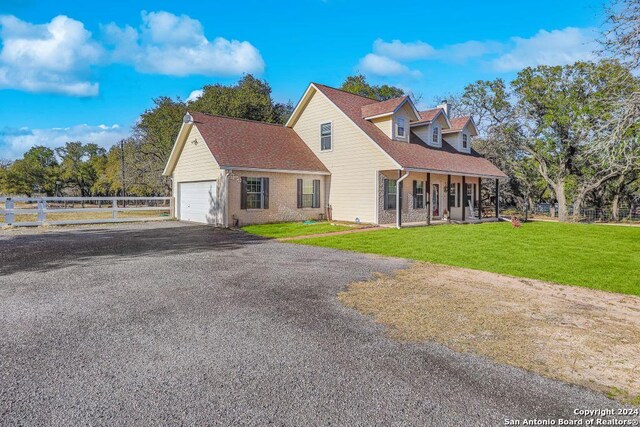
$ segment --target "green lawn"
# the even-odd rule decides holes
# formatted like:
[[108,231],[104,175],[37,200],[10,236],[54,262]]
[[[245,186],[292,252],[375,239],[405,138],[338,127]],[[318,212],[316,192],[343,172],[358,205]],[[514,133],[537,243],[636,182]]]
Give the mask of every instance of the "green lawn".
[[241,228],[249,233],[271,238],[282,238],[327,233],[353,229],[353,227],[341,225],[333,225],[327,221],[308,224],[301,222],[294,222],[250,225]]
[[488,271],[634,295],[640,295],[640,228],[634,227],[533,222],[524,224],[518,229],[513,228],[510,223],[490,223],[474,225],[450,225],[384,230],[305,239],[295,241],[302,244],[331,247],[340,249],[399,257]]

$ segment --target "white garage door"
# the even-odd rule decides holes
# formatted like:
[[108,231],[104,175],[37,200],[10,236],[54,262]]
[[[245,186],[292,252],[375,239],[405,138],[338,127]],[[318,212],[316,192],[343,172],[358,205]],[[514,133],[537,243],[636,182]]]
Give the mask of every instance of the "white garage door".
[[216,224],[218,215],[217,210],[218,205],[216,194],[216,181],[205,181],[201,182],[191,182],[179,183],[179,220],[211,224]]

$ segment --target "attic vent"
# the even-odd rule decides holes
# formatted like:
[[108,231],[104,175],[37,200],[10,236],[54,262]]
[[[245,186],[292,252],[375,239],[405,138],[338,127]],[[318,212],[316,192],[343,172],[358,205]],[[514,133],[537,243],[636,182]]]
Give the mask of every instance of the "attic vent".
[[188,112],[184,115],[183,119],[183,123],[187,124],[192,123],[193,123],[193,118]]

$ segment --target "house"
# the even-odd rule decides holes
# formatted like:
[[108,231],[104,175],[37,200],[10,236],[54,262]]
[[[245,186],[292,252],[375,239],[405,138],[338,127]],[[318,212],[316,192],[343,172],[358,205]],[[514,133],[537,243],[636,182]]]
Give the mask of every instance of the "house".
[[312,82],[307,89],[285,126],[192,112],[187,113],[163,174],[172,177],[177,219],[226,226],[234,226],[258,223],[326,218],[336,220],[377,224],[427,223],[444,218],[461,221],[478,218],[481,182],[485,179],[496,180],[505,179],[506,175],[471,148],[477,129],[471,117],[449,117],[447,103],[430,110],[419,111],[409,97],[396,98],[381,102]]

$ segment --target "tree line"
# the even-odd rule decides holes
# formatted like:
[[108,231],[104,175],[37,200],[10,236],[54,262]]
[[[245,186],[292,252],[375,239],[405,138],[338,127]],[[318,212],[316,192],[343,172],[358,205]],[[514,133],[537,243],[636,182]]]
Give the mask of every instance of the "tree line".
[[[504,204],[523,208],[539,202],[557,203],[559,220],[569,220],[569,206],[577,213],[582,206],[611,209],[615,218],[621,205],[631,207],[640,205],[640,49],[639,43],[640,7],[636,0],[620,0],[612,2],[606,12],[607,22],[601,41],[600,60],[559,66],[542,66],[524,68],[509,84],[502,79],[476,81],[466,86],[461,93],[445,95],[451,107],[451,116],[472,115],[480,132],[472,147],[506,172],[510,179],[500,185]],[[123,184],[127,195],[170,195],[170,181],[161,175],[177,135],[182,117],[187,110],[274,123],[285,123],[293,109],[292,103],[274,103],[268,82],[249,75],[228,86],[218,84],[205,86],[201,98],[188,102],[162,97],[153,100],[154,106],[142,113],[129,138],[107,150],[90,143],[70,142],[59,148],[34,147],[14,162],[0,162],[0,194],[77,194],[82,196],[123,195]],[[383,100],[405,95],[404,90],[393,86],[369,84],[363,74],[346,77],[340,89],[379,100]],[[122,157],[125,175],[122,180]]]
[[234,85],[207,85],[198,99],[187,102],[162,96],[153,100],[153,107],[142,113],[132,131],[131,136],[107,150],[92,143],[74,141],[53,149],[42,146],[34,146],[19,159],[12,162],[0,160],[0,194],[33,196],[37,195],[58,196],[62,195],[93,196],[121,196],[126,192],[126,196],[143,196],[170,195],[171,187],[169,180],[161,175],[167,161],[186,110],[275,123],[285,123],[293,109],[292,103],[276,103],[271,97],[271,88],[267,82],[247,74]]

